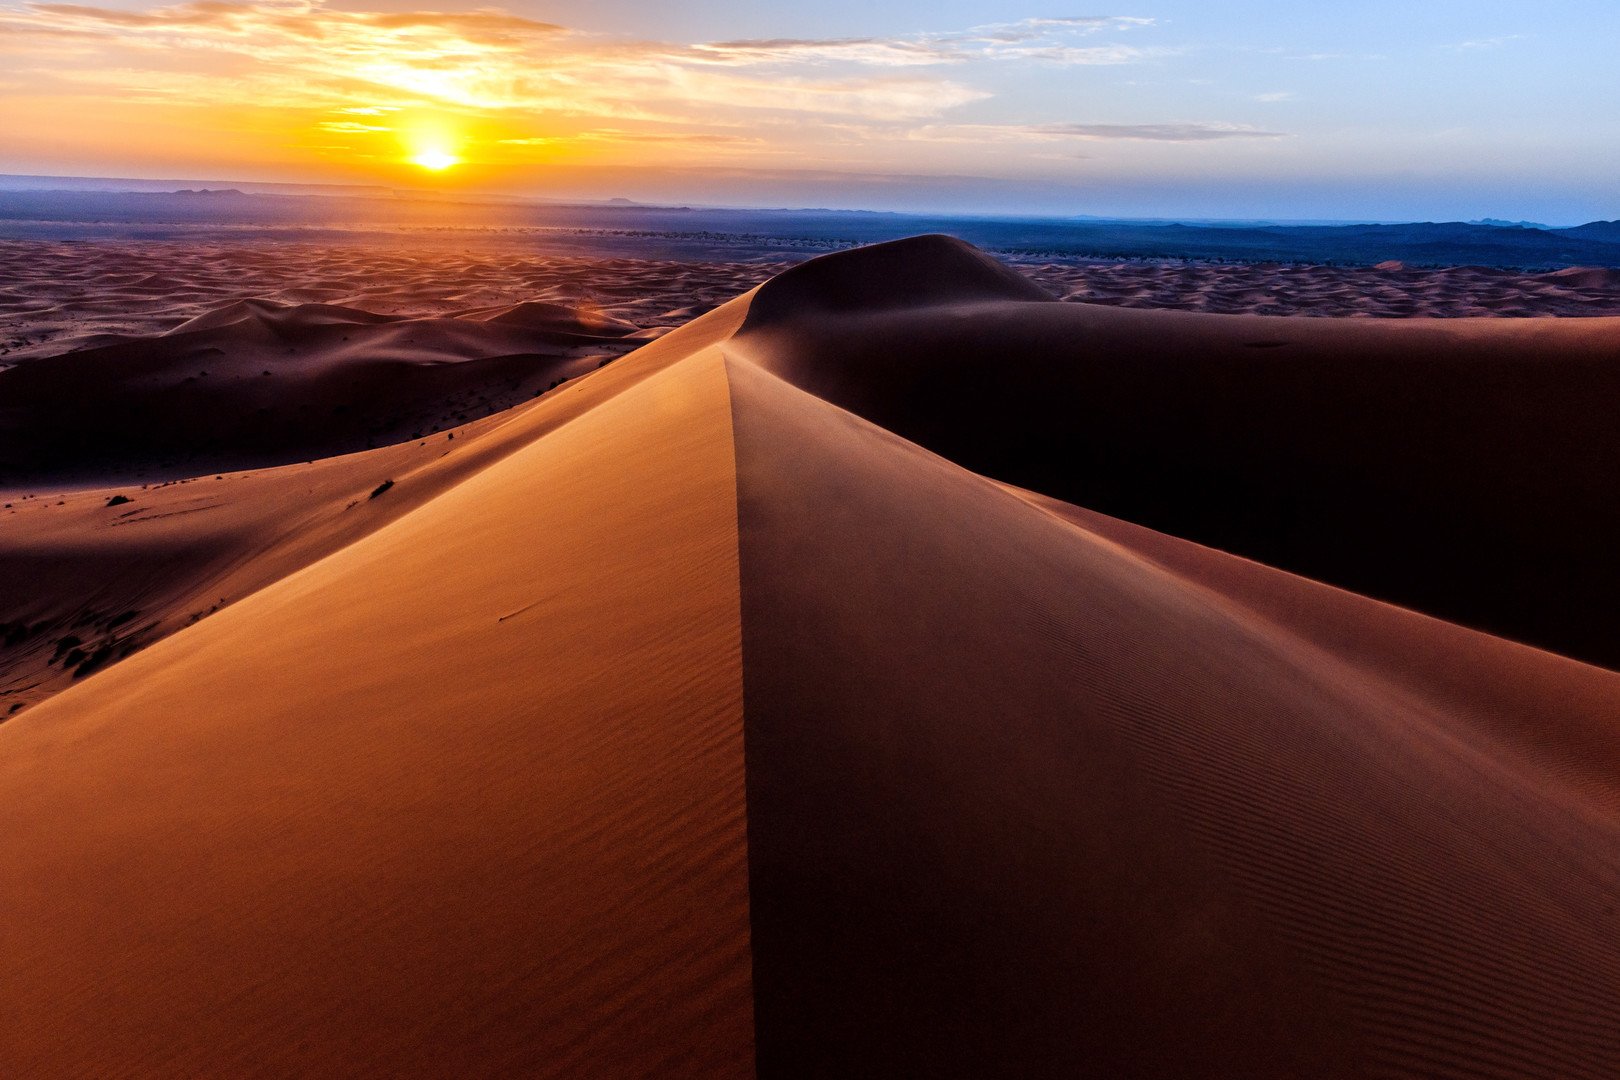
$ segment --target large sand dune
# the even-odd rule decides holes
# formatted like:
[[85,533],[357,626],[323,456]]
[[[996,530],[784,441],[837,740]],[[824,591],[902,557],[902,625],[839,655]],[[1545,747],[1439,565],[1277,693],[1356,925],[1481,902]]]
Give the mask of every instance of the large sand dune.
[[856,268],[825,259],[789,270],[761,290],[740,339],[749,355],[786,380],[975,471],[1169,533],[1612,667],[1620,667],[1620,563],[1612,557],[1620,523],[1614,476],[1620,441],[1610,405],[1620,401],[1620,319],[1327,320],[1141,311],[1091,305],[1040,303],[1031,283],[980,255],[958,283],[935,280],[959,268],[943,242],[923,259],[935,275],[885,265],[871,254]]
[[[1436,612],[1535,638],[1533,586],[1569,632],[1545,643],[1607,659],[1614,640],[1558,574],[1612,590],[1593,553],[1616,540],[1612,506],[1591,499],[1620,454],[1582,419],[1613,400],[1620,325],[1315,323],[1066,305],[962,244],[923,238],[810,262],[601,371],[449,438],[151,491],[158,500],[232,484],[310,522],[260,550],[215,526],[207,552],[233,566],[242,597],[0,725],[0,894],[8,898],[0,963],[0,1070],[9,1075],[1609,1077],[1620,1071],[1620,674],[1431,617]],[[30,521],[42,558],[80,536],[78,577],[123,559],[101,491],[14,509],[6,528]],[[183,547],[200,512],[151,524],[138,577],[177,596],[220,567]],[[1286,573],[1271,560],[1419,605],[1425,615]],[[1445,514],[1455,518],[1456,567],[1432,559]],[[1493,559],[1521,567],[1512,578],[1467,576]],[[397,485],[366,499],[381,470]]]

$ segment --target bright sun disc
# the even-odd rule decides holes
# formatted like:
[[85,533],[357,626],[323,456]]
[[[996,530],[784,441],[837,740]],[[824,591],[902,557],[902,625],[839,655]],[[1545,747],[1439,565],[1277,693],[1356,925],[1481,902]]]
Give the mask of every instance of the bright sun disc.
[[424,168],[435,171],[443,170],[457,163],[459,159],[446,151],[441,149],[426,149],[419,152],[411,159],[413,163]]

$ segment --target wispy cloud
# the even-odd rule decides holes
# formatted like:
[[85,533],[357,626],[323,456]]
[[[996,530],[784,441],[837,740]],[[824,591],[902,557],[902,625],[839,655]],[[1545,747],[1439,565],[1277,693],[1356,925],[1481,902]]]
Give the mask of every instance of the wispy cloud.
[[959,50],[924,40],[865,38],[840,39],[780,39],[746,40],[698,44],[691,47],[696,59],[705,62],[740,66],[833,62],[839,62],[882,67],[927,66],[962,62],[969,58]]
[[1065,18],[1032,18],[1015,22],[991,24],[963,31],[883,38],[801,39],[769,39],[720,42],[694,45],[693,52],[713,62],[750,65],[813,62],[846,62],[875,66],[925,66],[983,61],[1034,59],[1073,65],[1120,64],[1144,59],[1167,52],[1117,43],[1102,45],[1078,45],[1076,41],[1108,30],[1121,31],[1154,24],[1151,18],[1098,16]]
[[1078,16],[1074,17],[1034,17],[1016,21],[981,25],[957,37],[963,40],[975,40],[1004,43],[1016,43],[1058,33],[1073,34],[1094,34],[1109,30],[1121,31],[1156,25],[1154,18],[1123,16]]
[[1091,140],[1118,140],[1164,142],[1201,142],[1230,139],[1271,139],[1285,137],[1284,133],[1263,130],[1245,125],[1222,123],[1162,123],[1157,124],[1056,124],[1035,126],[1025,130],[1042,135],[1070,137]]
[[999,49],[996,54],[999,58],[1032,60],[1067,66],[1111,66],[1135,63],[1170,55],[1172,50],[1140,48],[1121,43],[1107,45],[1088,46],[1027,44]]
[[388,126],[345,121],[326,121],[319,124],[321,129],[342,134],[362,134],[374,132],[385,132],[393,129]]
[[603,129],[578,132],[567,136],[512,138],[497,140],[501,145],[535,147],[576,143],[581,141],[607,143],[651,144],[666,143],[685,145],[692,143],[716,145],[735,145],[758,144],[761,140],[747,136],[712,133],[657,132]]
[[1511,34],[1493,37],[1467,40],[1441,46],[1445,51],[1459,52],[1480,51],[1497,49],[1510,42],[1524,39],[1525,35],[1521,34]]
[[917,128],[912,137],[926,141],[967,142],[990,142],[1029,141],[1050,142],[1074,140],[1091,141],[1137,141],[1171,143],[1196,143],[1232,139],[1273,139],[1286,137],[1286,133],[1263,130],[1246,125],[1217,122],[1181,122],[1156,124],[1066,123],[1024,125],[991,125],[979,124],[929,125]]

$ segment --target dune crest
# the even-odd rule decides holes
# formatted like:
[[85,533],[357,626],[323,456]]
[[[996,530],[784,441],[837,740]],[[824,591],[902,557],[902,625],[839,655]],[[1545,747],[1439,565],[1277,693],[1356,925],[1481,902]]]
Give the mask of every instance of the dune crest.
[[175,336],[233,326],[250,326],[264,333],[293,337],[308,328],[333,325],[346,326],[373,325],[395,321],[389,317],[351,308],[313,302],[285,303],[261,299],[247,299],[228,304],[191,319],[165,332],[163,336]]
[[[1295,576],[1242,548],[1295,505],[1292,557],[1342,555],[1323,535],[1375,510],[1409,532],[1429,525],[1414,508],[1463,463],[1490,474],[1490,489],[1445,489],[1444,510],[1477,531],[1488,507],[1511,521],[1474,540],[1531,560],[1537,527],[1579,526],[1613,541],[1607,510],[1579,500],[1589,472],[1530,495],[1583,431],[1552,433],[1530,463],[1487,456],[1486,421],[1559,417],[1567,394],[1607,391],[1613,326],[1369,330],[1358,324],[1137,312],[1054,302],[965,246],[928,237],[816,260],[501,421],[484,457],[434,486],[402,479],[417,501],[215,613],[0,725],[0,880],[15,944],[0,965],[8,1074],[240,1075],[960,1076],[1609,1077],[1620,1071],[1620,945],[1609,931],[1620,871],[1620,675]],[[1413,408],[1432,420],[1387,453],[1429,452],[1392,490],[1351,468],[1370,433],[1394,439]],[[1522,595],[1475,586],[1491,619],[1523,619]],[[1375,581],[1402,584],[1400,551],[1365,550]],[[1171,509],[1184,535],[1213,530],[1234,555],[1158,532]],[[1507,414],[1531,364],[1554,390]],[[1446,406],[1468,377],[1487,381],[1480,412]],[[1578,465],[1619,460],[1602,441]]]
[[930,235],[861,249],[858,257],[834,256],[811,260],[782,272],[753,300],[745,329],[772,319],[888,309],[913,309],[973,302],[1012,301],[1050,302],[1055,298],[1006,265],[958,239],[941,235]]

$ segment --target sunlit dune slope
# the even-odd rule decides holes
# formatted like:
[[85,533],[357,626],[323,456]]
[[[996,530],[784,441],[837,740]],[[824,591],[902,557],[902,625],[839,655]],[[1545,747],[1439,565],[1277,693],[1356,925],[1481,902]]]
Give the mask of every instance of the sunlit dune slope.
[[[1620,1070],[1620,940],[1611,932],[1620,868],[1620,675],[1388,605],[1059,500],[1027,475],[1051,442],[1018,442],[1001,379],[1030,390],[1029,427],[1125,413],[1153,432],[1152,387],[1174,397],[1179,344],[1210,411],[1252,415],[1202,367],[1250,356],[1211,318],[1172,315],[1151,326],[1166,341],[1113,361],[1117,314],[1041,302],[999,266],[951,241],[923,239],[821,259],[505,420],[486,458],[279,580],[0,725],[0,893],[9,898],[0,971],[5,1075],[1521,1077],[1610,1077]],[[1120,452],[1047,464],[1059,484],[1135,463]],[[1342,364],[1395,347],[1343,327]],[[1410,366],[1448,365],[1454,353],[1416,332]],[[1320,409],[1324,438],[1293,455],[1330,460],[1332,420]],[[1124,474],[1170,498],[1175,474]],[[969,470],[1006,438],[1005,471]]]
[[0,578],[13,586],[0,592],[0,718],[6,717],[354,541],[683,356],[732,332],[746,309],[739,302],[640,351],[636,365],[598,370],[590,380],[570,382],[535,401],[432,437],[350,455],[247,473],[230,472],[181,481],[56,494],[6,495],[0,507]]
[[0,889],[8,898],[6,1074],[740,1076],[752,1066],[735,515],[727,391],[722,369],[699,354],[509,456],[367,538],[112,668],[0,728],[0,768],[9,832]]

